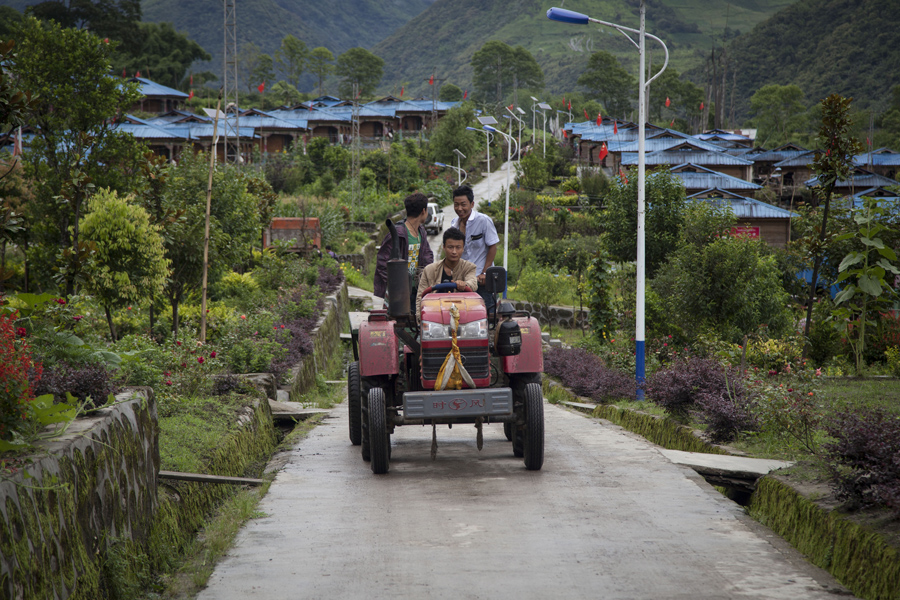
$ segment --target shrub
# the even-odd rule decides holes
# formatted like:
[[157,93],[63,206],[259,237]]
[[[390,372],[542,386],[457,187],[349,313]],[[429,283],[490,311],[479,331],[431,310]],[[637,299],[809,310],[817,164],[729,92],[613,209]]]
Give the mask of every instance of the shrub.
[[900,517],[900,426],[900,417],[880,409],[862,409],[851,412],[842,412],[832,417],[826,425],[826,430],[836,441],[824,445],[835,488],[841,498],[861,505],[884,504]]
[[887,365],[890,370],[892,375],[896,377],[900,377],[900,348],[896,347],[892,348],[888,348],[885,352],[885,354]]
[[706,433],[713,442],[727,442],[732,441],[742,434],[760,429],[759,423],[753,412],[754,398],[747,390],[742,379],[735,370],[724,372],[725,390],[710,391],[698,394],[697,405],[701,412],[701,421],[707,425]]
[[748,376],[747,384],[754,392],[756,399],[754,409],[759,418],[763,428],[767,431],[786,439],[789,445],[794,446],[799,443],[801,447],[811,454],[816,454],[818,450],[817,437],[819,433],[823,413],[818,394],[818,371],[806,370],[799,370],[794,377],[772,370],[763,373],[761,377],[753,375]]
[[233,373],[250,373],[269,372],[273,361],[283,358],[285,351],[278,342],[258,337],[238,339],[225,355],[229,370]]
[[90,399],[85,408],[96,408],[106,403],[109,395],[117,393],[117,386],[113,380],[112,374],[103,363],[90,363],[78,365],[71,365],[66,362],[61,362],[44,369],[43,374],[38,382],[34,386],[35,395],[52,394],[58,401],[65,400],[67,392],[71,394],[80,402],[84,402]]
[[582,349],[572,349],[552,348],[544,353],[544,369],[546,373],[560,379],[563,384],[579,395],[588,397],[599,403],[613,401],[619,399],[634,399],[636,388],[634,378],[622,372],[608,367],[594,354]]
[[21,429],[27,417],[28,402],[34,397],[29,372],[34,380],[41,377],[41,365],[33,361],[30,349],[25,339],[26,329],[16,326],[17,313],[10,314],[0,314],[0,381],[4,384],[0,389],[0,440],[8,440]]
[[224,298],[237,298],[243,300],[248,298],[259,289],[259,285],[250,272],[242,274],[232,271],[223,276],[215,285],[218,296]]

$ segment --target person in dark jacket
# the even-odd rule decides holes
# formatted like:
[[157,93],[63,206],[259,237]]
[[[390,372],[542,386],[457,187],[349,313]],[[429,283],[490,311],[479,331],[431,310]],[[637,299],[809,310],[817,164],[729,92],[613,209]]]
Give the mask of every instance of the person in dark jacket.
[[[427,210],[428,201],[425,195],[417,192],[409,195],[404,200],[407,218],[395,224],[398,236],[399,252],[401,258],[409,261],[411,288],[411,302],[416,298],[418,280],[422,270],[426,266],[434,262],[434,256],[427,239],[427,235],[424,225],[428,215]],[[384,239],[378,252],[374,280],[374,296],[383,300],[386,294],[387,274],[387,263],[391,255],[392,238],[389,231]]]

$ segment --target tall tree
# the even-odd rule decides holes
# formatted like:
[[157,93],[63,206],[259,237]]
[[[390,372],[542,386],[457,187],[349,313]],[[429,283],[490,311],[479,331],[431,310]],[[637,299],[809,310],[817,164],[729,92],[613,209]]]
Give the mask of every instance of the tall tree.
[[117,336],[112,317],[112,309],[127,303],[137,303],[161,293],[167,277],[169,262],[164,256],[164,248],[159,226],[152,225],[147,210],[133,203],[131,198],[121,197],[107,189],[95,194],[89,202],[90,211],[82,220],[82,231],[85,239],[92,243],[92,254],[85,278],[85,287],[100,303],[105,311],[112,340],[116,342]]
[[373,95],[383,75],[384,60],[364,48],[358,47],[349,49],[338,57],[335,70],[336,74],[341,78],[339,85],[339,94],[345,98],[352,98],[353,83],[358,84],[360,96],[369,96]]
[[140,38],[138,28],[142,15],[140,0],[100,0],[96,1],[86,0],[48,0],[29,7],[26,12],[41,20],[51,20],[63,27],[88,30],[100,37],[120,41],[127,50],[132,51]]
[[523,87],[539,90],[545,85],[543,72],[532,55],[522,45],[514,48],[503,42],[494,40],[485,43],[472,57],[471,63],[474,73],[472,82],[480,98],[494,102],[502,102],[504,98],[504,89]]
[[[210,60],[211,56],[197,43],[182,33],[178,32],[168,23],[141,23],[139,27],[139,39],[130,50],[125,48],[115,54],[113,60],[113,72],[118,73],[124,70],[130,73],[140,72],[158,83],[178,88],[185,84],[185,77],[192,64],[198,60]],[[196,86],[202,83],[195,81]]]
[[804,130],[806,125],[806,108],[804,104],[804,93],[798,85],[787,85],[769,84],[756,91],[751,98],[751,110],[754,114],[754,123],[758,129],[757,142],[763,146],[777,146],[790,141],[793,133]]
[[607,51],[599,51],[592,54],[588,62],[588,66],[578,79],[577,83],[586,88],[589,94],[599,99],[606,110],[613,116],[620,117],[624,116],[631,107],[631,100],[637,87],[637,81],[621,65],[616,57]]
[[318,94],[321,95],[325,94],[324,81],[334,70],[335,66],[333,65],[334,57],[330,50],[324,47],[316,47],[310,53],[307,65],[308,71],[317,77],[318,85]]
[[27,174],[36,181],[34,214],[39,220],[32,224],[38,233],[46,234],[45,242],[61,251],[62,265],[57,259],[67,294],[74,291],[85,249],[81,245],[79,224],[84,211],[84,204],[93,188],[109,185],[126,193],[136,182],[143,157],[140,147],[131,136],[116,131],[113,122],[115,117],[127,111],[141,97],[136,84],[124,82],[110,74],[111,44],[89,32],[63,28],[58,24],[29,17],[24,20],[19,37],[19,54],[15,72],[22,88],[34,91],[35,99],[27,117],[35,136],[26,155]]
[[282,41],[281,45],[275,53],[275,61],[288,83],[292,84],[295,88],[299,88],[299,81],[301,76],[306,68],[308,59],[310,53],[305,43],[292,35],[287,35]]
[[262,84],[271,85],[275,79],[274,60],[269,54],[260,54],[255,67],[251,73],[250,81],[248,83],[250,88],[257,88]]

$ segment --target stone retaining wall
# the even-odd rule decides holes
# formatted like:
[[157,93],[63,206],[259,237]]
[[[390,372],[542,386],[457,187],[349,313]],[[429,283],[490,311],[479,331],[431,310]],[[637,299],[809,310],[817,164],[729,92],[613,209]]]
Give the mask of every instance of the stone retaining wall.
[[52,599],[101,597],[101,559],[109,545],[120,539],[146,541],[150,533],[153,513],[157,505],[157,474],[160,466],[156,405],[150,388],[118,395],[119,404],[74,421],[63,435],[40,444],[40,451],[29,457],[21,471],[0,482],[0,595],[4,598],[29,598]]
[[528,312],[537,319],[542,324],[552,323],[555,327],[575,328],[579,326],[589,327],[590,310],[586,309],[580,310],[572,307],[558,306],[550,306],[524,301],[512,301],[516,309]]
[[316,326],[310,334],[313,338],[313,353],[304,357],[300,364],[291,370],[291,400],[297,401],[303,393],[315,386],[317,373],[326,371],[330,365],[326,362],[334,357],[336,348],[340,343],[340,334],[348,314],[349,308],[349,301],[346,280],[339,290],[325,298],[325,308]]
[[373,259],[377,253],[377,245],[375,241],[369,241],[363,248],[361,253],[338,254],[336,258],[341,263],[348,263],[363,273],[363,275],[369,275],[368,268]]

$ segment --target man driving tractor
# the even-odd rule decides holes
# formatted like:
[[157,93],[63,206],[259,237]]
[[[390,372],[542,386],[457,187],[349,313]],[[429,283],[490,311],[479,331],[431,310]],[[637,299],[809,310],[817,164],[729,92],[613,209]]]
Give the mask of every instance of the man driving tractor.
[[424,290],[441,283],[454,282],[457,286],[457,292],[475,291],[478,286],[476,264],[461,258],[465,248],[465,234],[456,228],[448,228],[443,235],[443,244],[444,258],[425,267],[418,288],[416,303],[416,314],[420,319],[421,311],[421,303]]

